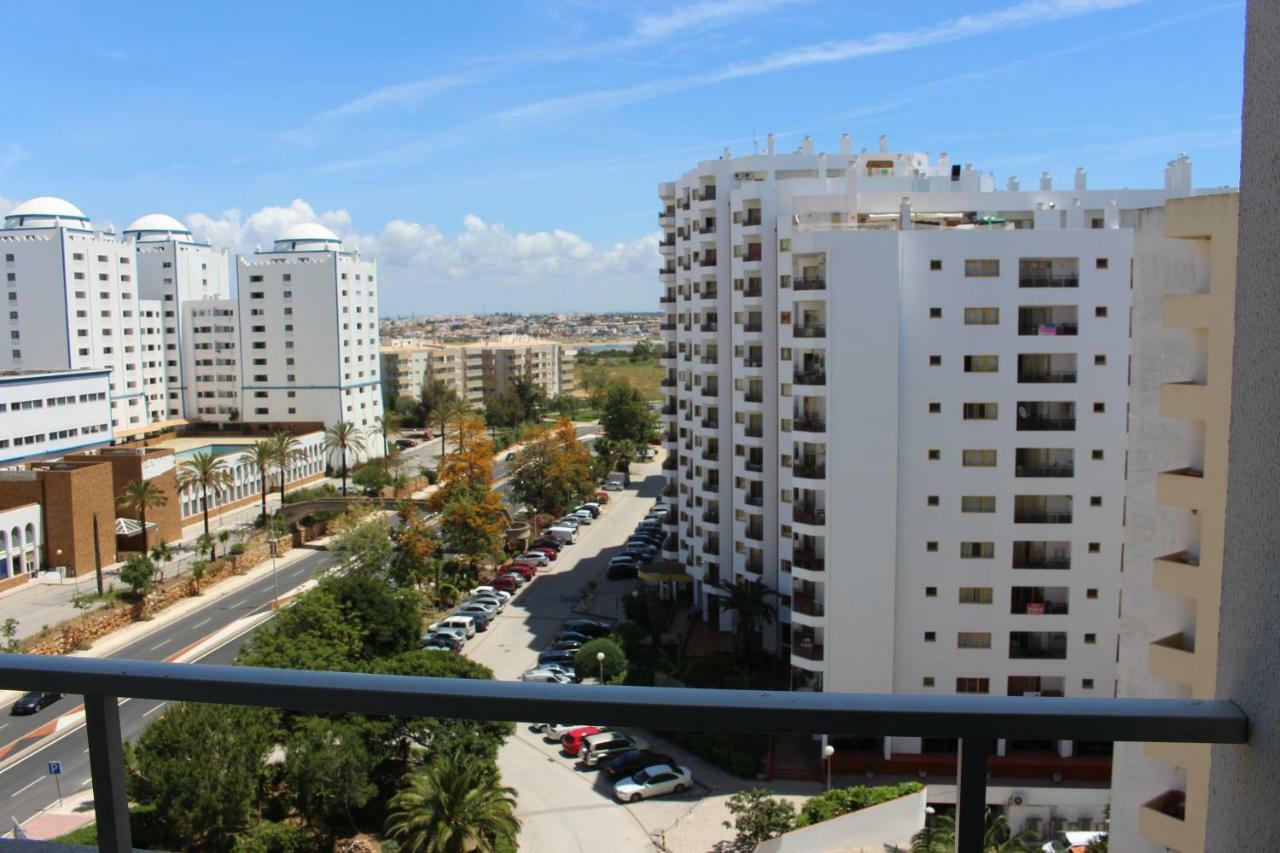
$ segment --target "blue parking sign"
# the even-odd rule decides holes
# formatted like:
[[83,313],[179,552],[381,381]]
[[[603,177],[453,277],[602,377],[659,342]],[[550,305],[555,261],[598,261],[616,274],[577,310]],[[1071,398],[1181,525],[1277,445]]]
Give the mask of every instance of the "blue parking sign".
[[61,775],[61,763],[58,761],[50,761],[48,764],[48,771],[50,775]]

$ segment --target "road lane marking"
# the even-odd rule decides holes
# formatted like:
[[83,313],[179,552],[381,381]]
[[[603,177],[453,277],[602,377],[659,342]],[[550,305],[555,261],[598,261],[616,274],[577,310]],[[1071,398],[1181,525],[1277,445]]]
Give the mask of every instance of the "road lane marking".
[[198,628],[206,624],[212,620],[212,616],[211,616],[192,626],[194,628]]
[[172,642],[173,638],[171,637],[155,645],[150,648],[150,651],[154,651],[171,642]]
[[16,797],[23,793],[41,781],[43,777],[38,777],[38,778],[19,789],[12,794],[11,793],[11,798]]
[[160,710],[164,707],[164,703],[161,703],[148,710],[144,712],[142,716],[146,717]]

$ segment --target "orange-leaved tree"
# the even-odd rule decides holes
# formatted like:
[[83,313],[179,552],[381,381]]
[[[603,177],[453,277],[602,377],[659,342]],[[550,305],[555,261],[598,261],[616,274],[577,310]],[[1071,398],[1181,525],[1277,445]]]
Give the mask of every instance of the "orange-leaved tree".
[[437,484],[439,488],[430,496],[428,505],[431,510],[438,512],[448,503],[455,491],[464,486],[489,490],[492,477],[493,444],[486,434],[483,421],[474,415],[465,414],[455,418],[452,424],[455,431],[456,448],[442,457],[437,468]]
[[[436,553],[440,544],[437,535],[424,521],[415,502],[411,500],[403,500],[398,507],[399,524],[396,528],[397,555],[393,565],[397,582],[407,586],[420,586],[425,579],[431,558]],[[436,585],[438,590],[440,580],[437,572]]]
[[563,419],[550,429],[540,429],[528,440],[518,455],[511,475],[512,493],[516,499],[540,512],[558,514],[590,493],[594,482],[592,475],[591,454],[585,445],[579,441],[573,423]]

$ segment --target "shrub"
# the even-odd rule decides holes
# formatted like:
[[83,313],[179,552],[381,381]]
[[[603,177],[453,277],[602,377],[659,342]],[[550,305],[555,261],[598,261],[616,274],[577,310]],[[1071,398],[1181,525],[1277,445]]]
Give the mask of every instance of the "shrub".
[[242,543],[236,543],[231,545],[228,552],[231,556],[236,557],[242,556],[246,551],[246,546]]
[[131,594],[136,598],[143,598],[152,589],[157,568],[150,558],[140,554],[132,557],[122,566],[119,575],[121,581],[130,587]]
[[790,802],[773,797],[764,789],[753,789],[735,794],[727,801],[727,808],[735,817],[734,822],[724,821],[723,826],[737,830],[736,842],[739,847],[752,850],[758,844],[792,830],[797,812]]
[[298,826],[261,820],[237,836],[232,849],[235,853],[305,853],[318,847],[318,840],[313,834]]
[[754,734],[710,732],[669,732],[664,735],[699,757],[711,762],[727,772],[742,778],[752,778],[756,776],[767,749],[767,736]]
[[[609,682],[621,675],[625,675],[627,668],[627,659],[621,648],[610,639],[602,638],[585,643],[578,651],[574,659],[574,669],[583,676],[600,675],[603,666],[603,681]],[[603,662],[597,660],[597,653],[605,654]]]
[[917,782],[904,782],[894,785],[872,786],[856,786],[830,790],[808,800],[803,804],[795,825],[801,827],[828,820],[841,815],[897,799],[921,791],[924,785]]

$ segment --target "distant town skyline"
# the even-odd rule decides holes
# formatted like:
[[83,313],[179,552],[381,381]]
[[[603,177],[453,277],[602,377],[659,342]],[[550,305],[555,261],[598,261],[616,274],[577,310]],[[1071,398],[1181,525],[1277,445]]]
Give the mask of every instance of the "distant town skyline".
[[[912,23],[904,27],[899,12],[825,0],[697,0],[683,4],[515,4],[482,17],[463,7],[400,7],[393,16],[352,16],[347,7],[311,5],[258,21],[260,9],[229,4],[204,17],[196,31],[181,16],[125,15],[106,7],[86,7],[69,19],[55,7],[11,7],[7,16],[13,68],[39,68],[39,87],[13,86],[0,145],[0,212],[33,195],[57,195],[76,203],[99,225],[123,226],[146,212],[172,213],[214,244],[247,254],[298,221],[320,220],[380,263],[383,313],[652,310],[656,297],[656,183],[728,148],[739,154],[753,150],[771,130],[788,152],[810,133],[818,150],[834,150],[842,130],[865,148],[886,132],[895,150],[927,151],[1028,182],[1045,169],[1064,181],[1080,165],[1102,186],[1157,187],[1163,163],[1185,151],[1195,162],[1197,187],[1238,183],[1243,3],[1116,0],[1040,0],[912,5]],[[353,61],[335,61],[333,32]],[[49,55],[76,56],[75,63],[48,62]]]

